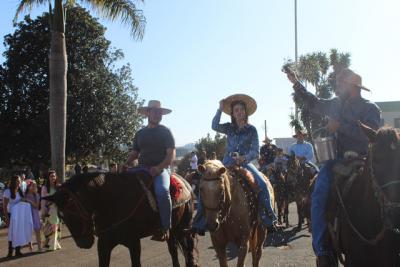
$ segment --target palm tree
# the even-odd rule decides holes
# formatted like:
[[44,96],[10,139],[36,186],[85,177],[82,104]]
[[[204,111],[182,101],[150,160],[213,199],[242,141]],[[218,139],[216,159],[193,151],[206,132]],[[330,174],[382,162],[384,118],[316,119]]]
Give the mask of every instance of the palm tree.
[[[65,18],[67,7],[76,4],[77,0],[54,0],[54,10],[52,15],[51,0],[20,0],[14,20],[15,23],[19,15],[26,9],[30,9],[35,5],[40,5],[49,3],[49,7],[51,20],[50,26],[51,34],[49,62],[50,92],[50,103],[49,107],[50,115],[51,160],[52,168],[55,168],[59,178],[63,183],[65,175],[65,155],[66,133],[66,121],[67,81],[67,63],[65,33]],[[142,11],[138,9],[133,1],[129,0],[82,0],[78,2],[88,4],[92,9],[97,11],[102,17],[112,20],[119,19],[130,28],[132,37],[138,39],[142,39],[144,33],[145,21]],[[135,2],[143,2],[143,0],[138,0]]]

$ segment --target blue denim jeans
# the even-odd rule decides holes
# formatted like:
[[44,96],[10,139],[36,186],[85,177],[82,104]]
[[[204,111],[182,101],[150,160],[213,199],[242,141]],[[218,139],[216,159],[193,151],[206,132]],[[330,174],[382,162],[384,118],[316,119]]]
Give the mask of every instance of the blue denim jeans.
[[269,192],[268,188],[267,183],[264,179],[263,174],[259,171],[257,169],[252,163],[248,163],[243,166],[244,167],[251,172],[254,177],[257,184],[261,191],[260,190],[258,197],[259,205],[259,214],[265,226],[272,226],[274,222],[278,221],[277,220],[277,217],[273,210],[273,208],[271,204]]
[[336,160],[330,160],[325,163],[321,169],[316,180],[315,186],[311,198],[311,211],[312,233],[312,243],[315,254],[318,256],[328,255],[330,253],[326,249],[324,245],[324,237],[327,227],[327,223],[325,217],[325,213],[328,200],[330,194],[330,190],[333,176],[332,168]]
[[167,169],[163,169],[159,176],[154,177],[154,186],[156,197],[157,202],[160,215],[162,227],[166,230],[171,228],[171,218],[172,206],[170,193],[169,189],[170,185],[170,171]]

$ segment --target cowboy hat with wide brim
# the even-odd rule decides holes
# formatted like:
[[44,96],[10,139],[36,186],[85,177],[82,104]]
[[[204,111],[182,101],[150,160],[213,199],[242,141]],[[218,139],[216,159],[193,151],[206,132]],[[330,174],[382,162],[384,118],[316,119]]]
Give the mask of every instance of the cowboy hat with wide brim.
[[147,106],[140,107],[139,106],[138,111],[141,115],[148,116],[148,113],[150,109],[158,109],[162,111],[162,115],[164,115],[168,114],[172,112],[172,110],[164,108],[161,107],[161,102],[157,100],[150,100]]
[[244,103],[246,108],[247,114],[249,116],[253,114],[256,110],[257,108],[257,104],[255,100],[251,97],[247,95],[243,94],[236,94],[232,95],[227,97],[228,98],[223,99],[223,106],[222,111],[227,114],[231,116],[232,107],[232,103],[236,102],[240,102]]
[[354,85],[355,86],[363,90],[370,92],[371,90],[366,87],[362,84],[362,79],[360,75],[359,75],[353,71],[347,68],[344,68],[337,74],[336,79],[339,82],[343,82]]
[[267,137],[261,142],[266,143],[270,143],[274,140],[269,138],[270,137]]
[[295,138],[299,137],[298,136],[298,135],[307,136],[307,132],[304,130],[297,130],[295,135],[292,136]]

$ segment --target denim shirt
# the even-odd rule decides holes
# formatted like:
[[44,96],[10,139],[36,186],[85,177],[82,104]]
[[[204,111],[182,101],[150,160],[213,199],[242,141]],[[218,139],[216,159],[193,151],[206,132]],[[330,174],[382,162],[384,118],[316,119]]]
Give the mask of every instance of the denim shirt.
[[293,86],[295,90],[295,97],[299,97],[303,101],[310,107],[312,112],[320,115],[324,115],[338,121],[340,125],[336,133],[337,148],[339,157],[342,157],[346,151],[354,151],[362,155],[366,155],[368,148],[368,140],[358,124],[359,121],[377,131],[381,124],[381,111],[376,104],[365,99],[360,96],[347,99],[348,100],[343,101],[337,97],[330,99],[323,99],[319,98],[307,91],[302,84],[298,82]]
[[227,143],[226,152],[222,161],[225,166],[231,166],[235,164],[235,160],[231,157],[231,153],[238,152],[240,156],[244,156],[247,164],[254,159],[258,159],[259,153],[259,143],[258,134],[256,128],[250,124],[246,124],[242,129],[235,129],[232,123],[228,123],[220,124],[221,114],[222,113],[218,108],[217,112],[212,121],[212,129],[218,132],[223,133],[227,135]]

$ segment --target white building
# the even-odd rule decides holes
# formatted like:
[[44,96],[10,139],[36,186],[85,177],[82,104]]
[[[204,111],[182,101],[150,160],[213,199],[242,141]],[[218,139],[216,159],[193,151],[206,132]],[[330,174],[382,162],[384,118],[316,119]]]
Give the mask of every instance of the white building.
[[395,127],[396,128],[400,128],[400,101],[389,101],[387,102],[376,102],[377,105],[381,108],[382,112],[382,125],[387,126]]
[[275,142],[275,144],[277,147],[282,148],[285,154],[288,154],[288,150],[291,145],[296,142],[296,139],[291,137],[286,137],[288,138],[274,138]]

